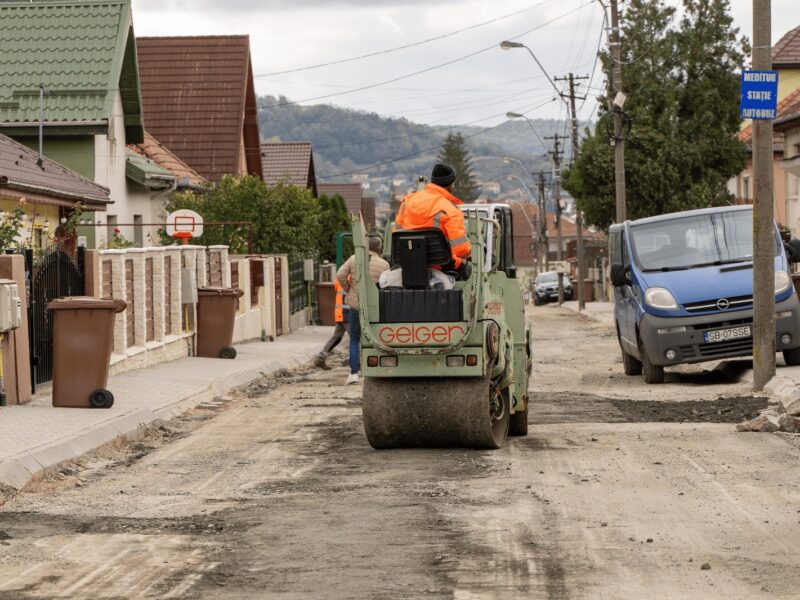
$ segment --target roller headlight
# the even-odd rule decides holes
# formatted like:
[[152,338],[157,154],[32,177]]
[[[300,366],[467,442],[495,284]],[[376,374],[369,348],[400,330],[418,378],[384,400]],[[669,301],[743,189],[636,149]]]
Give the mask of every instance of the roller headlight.
[[678,308],[678,304],[672,294],[667,289],[659,287],[651,287],[645,293],[645,300],[646,304],[654,308],[668,310],[673,310]]
[[776,295],[784,292],[791,287],[792,283],[791,276],[785,270],[775,271],[774,281],[775,283],[775,293]]

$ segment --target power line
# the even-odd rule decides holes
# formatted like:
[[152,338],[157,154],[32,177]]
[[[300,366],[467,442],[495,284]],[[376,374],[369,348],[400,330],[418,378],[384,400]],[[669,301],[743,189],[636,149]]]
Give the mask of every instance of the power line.
[[[353,171],[338,173],[322,177],[318,177],[318,179],[329,179],[351,175],[367,171],[396,162],[422,155],[441,148],[441,143],[437,145],[412,153],[403,156],[366,166]],[[507,120],[494,126],[483,129],[475,133],[463,136],[464,139],[469,139],[483,134],[502,126]]]
[[[342,147],[375,143],[383,141],[389,141],[393,139],[399,139],[402,137],[414,138],[433,133],[450,129],[456,129],[469,126],[505,115],[507,113],[497,113],[478,119],[455,125],[450,125],[438,127],[429,127],[431,125],[412,123],[421,127],[428,127],[429,131],[419,133],[410,135],[398,136],[381,140],[373,140],[369,141],[348,143],[322,147],[312,146],[313,151],[317,152],[334,147]],[[552,98],[537,105],[526,105],[519,109],[524,112],[529,112],[547,105],[556,99]],[[257,155],[262,151],[258,150],[245,150],[244,154],[247,156]],[[97,157],[107,157],[116,155],[98,154]],[[324,179],[329,177],[319,177]],[[501,122],[498,126],[504,124]],[[471,135],[466,137],[473,137]]]
[[[390,99],[393,101],[401,101],[409,99],[420,99],[438,96],[474,92],[500,93],[513,90],[492,89],[499,88],[509,85],[541,79],[544,75],[536,75],[534,76],[497,83],[493,83],[482,86],[468,88],[454,89],[439,92],[431,94],[407,96]],[[380,91],[392,92],[396,91],[423,92],[429,92],[431,87],[425,88],[390,87],[383,86]],[[322,84],[293,81],[283,82],[302,85],[311,85],[325,87],[332,87],[342,89],[349,89],[353,87],[352,85]],[[379,103],[387,101],[385,99],[374,100],[360,103],[362,104]],[[585,63],[575,68],[584,66],[589,63]],[[267,106],[264,108],[272,108],[272,106]]]
[[[496,43],[492,45],[451,60],[430,67],[382,81],[343,91],[305,99],[276,104],[275,107],[279,107],[296,105],[305,102],[310,102],[353,93],[387,85],[399,81],[430,72],[462,61],[492,50],[496,48]],[[533,28],[507,39],[517,39],[540,29],[576,12],[585,6],[592,3],[594,0],[589,1]]]
[[[582,20],[583,15],[583,11],[582,9],[586,6],[582,6],[577,16],[575,25],[572,29],[572,34],[569,49],[566,54],[566,58],[565,63],[568,64],[572,58],[572,53],[575,47],[575,43]],[[580,54],[577,55],[576,60],[580,59]]]
[[[429,131],[423,133],[410,135],[408,134],[379,139],[360,142],[355,142],[318,147],[313,148],[315,151],[320,152],[331,148],[335,148],[364,145],[389,141],[400,139],[411,139],[450,129],[455,129],[468,126],[501,116],[506,113],[499,113],[457,125],[450,125],[433,128]],[[555,99],[550,99],[529,109],[526,112],[538,109],[553,101]]]
[[[459,104],[449,104],[444,106],[423,108],[410,111],[405,111],[401,117],[386,116],[375,113],[363,114],[356,116],[344,118],[334,118],[322,119],[314,121],[304,121],[301,126],[318,125],[322,125],[330,123],[355,122],[379,119],[384,119],[397,120],[406,119],[408,115],[418,117],[421,115],[435,113],[449,114],[472,108],[479,108],[504,103],[511,99],[531,93],[536,90],[528,90],[524,92],[516,92],[513,94],[491,99],[484,98],[477,100],[472,100]],[[457,107],[452,110],[444,110],[452,107]],[[490,99],[492,102],[485,102]]]
[[448,38],[464,32],[482,27],[512,17],[528,12],[549,2],[552,0],[545,0],[536,4],[520,10],[497,17],[492,19],[441,35],[416,42],[399,46],[381,51],[377,51],[353,57],[297,68],[264,74],[254,76],[259,78],[304,71],[341,64],[376,56],[423,45],[432,42]]

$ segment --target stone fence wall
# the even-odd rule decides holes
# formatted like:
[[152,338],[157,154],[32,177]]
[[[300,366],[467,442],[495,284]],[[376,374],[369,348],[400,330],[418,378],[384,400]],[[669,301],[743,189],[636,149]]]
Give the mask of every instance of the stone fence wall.
[[233,343],[257,339],[268,340],[290,331],[287,302],[281,300],[288,297],[288,265],[286,256],[229,257],[227,246],[169,246],[87,252],[87,295],[125,300],[128,305],[127,310],[116,317],[111,372],[118,373],[194,354],[196,311],[190,279],[194,278],[194,287],[216,286],[241,288],[245,293],[238,301]]

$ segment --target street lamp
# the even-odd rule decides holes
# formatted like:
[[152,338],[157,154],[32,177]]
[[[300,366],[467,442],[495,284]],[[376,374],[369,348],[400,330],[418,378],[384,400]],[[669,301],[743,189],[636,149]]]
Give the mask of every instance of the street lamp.
[[512,119],[516,119],[520,118],[524,119],[534,134],[542,145],[542,149],[546,149],[547,146],[544,141],[533,126],[528,117],[522,114],[514,112],[507,112],[506,114],[507,118]]
[[[572,114],[573,124],[573,150],[577,149],[577,129],[575,125],[574,94],[571,94],[572,104],[568,101],[555,84],[555,83],[531,49],[522,43],[509,41],[502,41],[499,46],[504,50],[509,50],[513,48],[525,48],[534,60],[553,88],[565,104],[567,108],[567,113]],[[583,290],[584,278],[584,262],[582,236],[582,215],[578,209],[576,216],[577,246],[578,285],[578,297],[579,311],[584,308]],[[561,251],[560,229],[559,231],[559,254]],[[559,301],[561,301],[561,292],[559,295]]]
[[516,163],[519,167],[527,176],[531,178],[531,181],[535,181],[531,173],[527,170],[522,162],[518,158],[508,156],[504,156],[502,159],[504,163],[508,164],[512,162]]
[[529,198],[531,203],[535,205],[536,201],[530,189],[522,178],[516,175],[507,175],[507,180],[516,180],[520,182],[524,188]]
[[500,47],[504,50],[508,50],[516,48],[524,48],[527,50],[534,60],[553,88],[565,103],[569,110],[569,105],[563,96],[553,80],[530,48],[524,44],[518,42],[506,41],[500,42]]

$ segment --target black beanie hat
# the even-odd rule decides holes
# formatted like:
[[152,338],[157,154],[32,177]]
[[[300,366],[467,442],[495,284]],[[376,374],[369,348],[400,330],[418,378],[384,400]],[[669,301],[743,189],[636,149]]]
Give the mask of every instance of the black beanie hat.
[[442,187],[447,187],[454,183],[456,176],[455,170],[451,166],[441,163],[436,163],[433,168],[431,178],[431,183],[435,184]]

